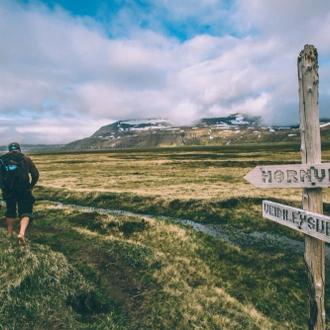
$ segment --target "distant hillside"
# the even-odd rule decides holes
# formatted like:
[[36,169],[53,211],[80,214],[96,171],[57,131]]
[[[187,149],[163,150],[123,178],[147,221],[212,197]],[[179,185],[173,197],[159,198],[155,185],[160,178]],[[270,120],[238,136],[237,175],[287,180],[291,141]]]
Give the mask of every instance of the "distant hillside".
[[226,117],[204,118],[200,120],[200,124],[205,124],[209,126],[215,125],[222,126],[230,126],[237,125],[242,126],[246,125],[250,126],[254,125],[255,126],[260,126],[261,122],[261,121],[260,117],[256,116],[251,116],[245,115],[245,116],[238,114],[234,114]]
[[132,119],[128,120],[121,120],[106,126],[103,126],[91,136],[93,137],[109,137],[114,136],[118,133],[126,132],[135,132],[153,129],[164,129],[172,126],[172,124],[165,119],[149,119],[141,120]]
[[[300,142],[300,136],[299,125],[283,126],[272,126],[262,125],[259,117],[246,116],[239,114],[234,114],[228,117],[206,118],[202,119],[194,125],[174,125],[165,119],[152,119],[136,120],[132,119],[128,120],[121,120],[106,126],[102,127],[91,136],[83,139],[71,142],[63,147],[64,150],[95,149],[130,148],[139,148],[192,145],[222,145],[240,143],[244,143]],[[322,141],[330,141],[330,120],[322,119],[320,124]]]
[[[53,151],[57,151],[62,149],[64,145],[62,144],[51,144],[53,145],[45,144],[38,144],[32,145],[34,144],[21,144],[22,152],[25,153],[34,152]],[[8,149],[7,145],[4,145],[0,146],[0,154],[6,153],[8,151],[7,147]]]

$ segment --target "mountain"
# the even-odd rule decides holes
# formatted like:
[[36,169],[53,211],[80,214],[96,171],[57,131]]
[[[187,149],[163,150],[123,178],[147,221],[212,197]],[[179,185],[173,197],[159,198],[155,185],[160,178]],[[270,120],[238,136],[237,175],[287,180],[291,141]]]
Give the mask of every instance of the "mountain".
[[[233,114],[226,117],[203,118],[191,125],[175,125],[165,118],[136,119],[120,120],[111,124],[102,127],[89,137],[71,142],[65,145],[42,145],[22,144],[23,152],[49,152],[79,150],[108,149],[117,148],[142,148],[176,146],[203,145],[221,145],[251,143],[289,142],[300,143],[300,134],[299,125],[275,126],[263,125],[261,121],[260,117],[237,114]],[[330,118],[321,118],[320,123],[321,137],[322,143],[326,143],[330,144]],[[0,146],[0,154],[7,152],[7,145]]]
[[[193,145],[221,145],[237,143],[282,142],[300,142],[300,136],[299,125],[281,126],[272,126],[262,125],[260,117],[238,114],[234,114],[226,117],[208,118],[204,118],[200,120],[193,125],[175,125],[166,119],[162,118],[120,120],[109,125],[103,126],[91,136],[80,140],[74,141],[64,146],[62,149],[67,150],[96,149],[129,148],[140,148]],[[330,119],[322,119],[320,123],[322,139],[329,141],[330,131]]]
[[103,126],[91,136],[93,137],[107,137],[105,136],[111,137],[112,135],[116,135],[116,133],[127,132],[135,132],[148,130],[153,129],[162,129],[167,128],[173,125],[165,119],[160,119],[154,118],[156,119],[146,119],[142,120],[134,119],[118,121],[107,126]]
[[211,126],[213,125],[218,126],[236,126],[234,125],[243,126],[247,126],[245,125],[254,126],[259,126],[261,122],[261,121],[260,117],[256,116],[248,116],[246,115],[244,116],[240,114],[234,114],[226,117],[204,118],[200,120],[200,124],[205,124]]

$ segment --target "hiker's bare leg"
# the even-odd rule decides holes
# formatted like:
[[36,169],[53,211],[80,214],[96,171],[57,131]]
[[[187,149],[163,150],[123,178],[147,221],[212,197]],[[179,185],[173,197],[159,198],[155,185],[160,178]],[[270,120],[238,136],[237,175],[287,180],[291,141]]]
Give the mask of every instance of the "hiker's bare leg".
[[29,217],[25,216],[26,217],[22,217],[20,224],[20,232],[18,236],[19,242],[20,245],[24,245],[26,244],[25,237],[25,231],[28,225],[30,220]]
[[13,237],[13,231],[15,218],[12,218],[6,217],[6,219],[8,230],[8,237]]

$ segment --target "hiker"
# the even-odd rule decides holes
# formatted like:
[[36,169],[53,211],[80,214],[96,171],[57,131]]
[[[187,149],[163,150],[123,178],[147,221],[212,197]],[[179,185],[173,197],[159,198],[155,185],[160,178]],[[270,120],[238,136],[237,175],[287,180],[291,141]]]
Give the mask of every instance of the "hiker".
[[1,173],[1,186],[3,199],[6,203],[6,213],[5,213],[8,230],[8,237],[13,237],[14,233],[13,231],[14,223],[17,213],[17,209],[20,220],[20,231],[17,237],[20,245],[26,245],[25,235],[25,231],[28,225],[33,219],[32,212],[35,199],[32,193],[33,189],[39,178],[39,173],[37,168],[31,158],[21,153],[20,143],[13,142],[8,145],[8,153],[0,157]]

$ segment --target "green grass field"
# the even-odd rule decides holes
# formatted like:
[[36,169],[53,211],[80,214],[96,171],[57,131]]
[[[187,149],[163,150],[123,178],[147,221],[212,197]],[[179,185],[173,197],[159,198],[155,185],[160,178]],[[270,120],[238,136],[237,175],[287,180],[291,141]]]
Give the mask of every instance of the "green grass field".
[[[42,174],[34,192],[37,199],[35,207],[35,219],[25,234],[29,244],[25,247],[18,246],[16,239],[7,239],[5,220],[1,220],[0,232],[2,236],[0,253],[1,263],[0,329],[213,329],[306,329],[308,318],[308,292],[303,253],[288,241],[303,245],[304,237],[300,233],[263,218],[261,212],[261,200],[267,199],[298,207],[301,202],[301,189],[258,189],[242,178],[257,165],[300,163],[299,145],[292,144],[275,144],[271,145],[246,145],[180,148],[114,150],[106,152],[30,154]],[[218,226],[228,239],[219,239],[160,216],[192,220],[198,223]],[[329,276],[329,259],[326,263],[326,311],[330,313]],[[136,214],[114,214],[97,211],[92,207],[130,211]],[[328,189],[323,189],[324,213],[329,215],[330,195]],[[324,148],[322,162],[330,162],[330,149]],[[91,209],[78,209],[74,205],[87,206]]]

